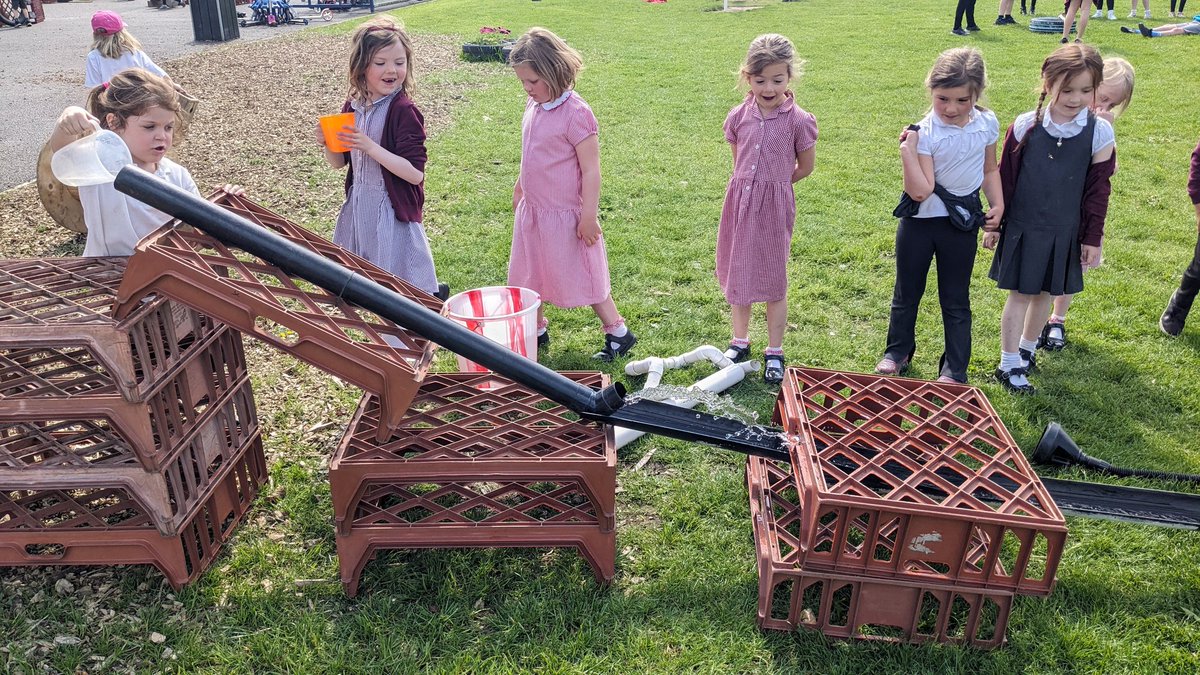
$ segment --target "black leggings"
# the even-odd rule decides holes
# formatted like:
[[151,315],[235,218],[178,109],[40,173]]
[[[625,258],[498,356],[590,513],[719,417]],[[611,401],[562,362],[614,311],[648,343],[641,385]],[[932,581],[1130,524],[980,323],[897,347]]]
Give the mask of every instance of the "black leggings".
[[1185,315],[1192,306],[1195,298],[1200,288],[1200,236],[1198,238],[1193,258],[1188,268],[1183,273],[1179,289],[1175,297],[1175,304],[1177,308],[1181,309]]
[[968,26],[976,26],[976,22],[974,16],[974,11],[976,0],[958,0],[955,16],[954,25],[955,29],[962,29],[962,20],[965,15]]
[[978,244],[978,232],[964,232],[951,225],[948,217],[928,218],[901,218],[896,236],[896,278],[890,316],[885,354],[897,362],[907,359],[915,350],[915,328],[919,305],[924,294],[930,264],[936,256],[938,295],[942,312],[945,350],[940,375],[947,375],[964,383],[971,352],[971,316],[969,287]]
[[[1178,0],[1178,12],[1182,13],[1187,0]],[[1177,11],[1176,8],[1176,0],[1170,0],[1170,11],[1173,12]]]
[[[1102,10],[1103,0],[1093,0],[1093,4],[1097,10]],[[1114,7],[1114,0],[1108,0],[1107,5],[1108,11],[1113,11]],[[1176,0],[1172,0],[1173,3]],[[1186,0],[1181,1],[1186,2]]]
[[[1035,13],[1036,9],[1036,0],[1030,0],[1028,8],[1028,12],[1031,14]],[[1021,0],[1021,9],[1022,13],[1026,13],[1026,0]]]

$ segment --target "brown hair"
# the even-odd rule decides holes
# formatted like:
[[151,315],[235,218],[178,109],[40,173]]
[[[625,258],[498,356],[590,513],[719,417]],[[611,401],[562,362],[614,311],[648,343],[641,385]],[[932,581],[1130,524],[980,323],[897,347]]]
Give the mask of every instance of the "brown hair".
[[1110,57],[1103,60],[1104,67],[1103,71],[1104,75],[1102,82],[1106,84],[1125,86],[1126,95],[1120,103],[1114,106],[1111,112],[1114,117],[1121,115],[1131,102],[1134,89],[1134,70],[1131,64],[1123,58],[1117,57]]
[[796,63],[793,43],[787,37],[777,34],[764,34],[757,37],[751,42],[745,59],[739,71],[739,77],[747,82],[751,77],[762,73],[764,69],[777,63],[786,63],[789,79],[799,75],[799,67],[803,65],[803,61]]
[[532,69],[536,75],[548,85],[551,100],[556,99],[573,86],[579,73],[584,66],[580,54],[554,33],[544,28],[535,27],[530,29],[518,39],[511,52],[508,63],[512,66],[526,65]]
[[[182,137],[184,124],[178,97],[175,88],[168,80],[140,68],[132,68],[117,72],[108,83],[96,86],[89,92],[86,104],[87,110],[98,119],[104,128],[116,131],[124,129],[128,117],[142,115],[151,107],[157,106],[175,113],[176,122],[174,133],[176,137]],[[116,119],[115,125],[110,125],[108,117],[111,113]]]
[[95,31],[92,48],[98,51],[102,56],[112,59],[118,58],[124,53],[142,50],[141,44],[126,28],[110,34],[101,31]]
[[1092,74],[1093,86],[1097,86],[1103,79],[1104,64],[1099,52],[1094,46],[1082,43],[1063,45],[1050,54],[1043,63],[1041,69],[1041,89],[1035,114],[1034,126],[1042,124],[1042,117],[1045,99],[1050,94],[1057,96],[1058,91],[1065,82],[1085,72]]
[[936,59],[924,82],[928,90],[967,87],[972,97],[978,101],[987,85],[986,69],[981,52],[974,47],[958,47],[943,51]]
[[404,93],[411,95],[415,88],[415,83],[413,75],[412,43],[401,24],[388,15],[378,15],[360,26],[353,35],[348,76],[349,83],[348,97],[361,102],[366,102],[369,95],[367,89],[366,72],[377,52],[396,43],[401,44],[404,48],[407,64],[406,74],[401,87]]

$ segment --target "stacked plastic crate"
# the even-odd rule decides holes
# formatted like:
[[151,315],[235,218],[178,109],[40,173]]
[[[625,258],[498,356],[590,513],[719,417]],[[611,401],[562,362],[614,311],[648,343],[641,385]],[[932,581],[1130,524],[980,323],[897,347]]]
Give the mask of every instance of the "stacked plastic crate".
[[[116,315],[123,318],[137,311],[139,298],[152,294],[166,296],[197,309],[366,390],[330,466],[343,583],[348,594],[354,595],[362,568],[378,549],[479,546],[571,546],[580,549],[592,565],[597,579],[610,580],[614,573],[615,449],[609,432],[579,422],[574,415],[525,389],[488,373],[426,375],[435,345],[247,253],[196,231],[165,227],[140,241],[120,287]],[[219,205],[437,312],[442,302],[371,264],[244,198],[220,195]],[[573,374],[580,382],[599,384],[600,374]]]
[[89,564],[152,564],[177,588],[198,576],[210,564],[266,478],[259,428],[239,333],[188,308],[159,297],[140,301],[122,322],[111,318],[117,289],[126,265],[124,259],[73,258],[0,261],[0,565]]
[[1049,595],[1066,538],[1065,520],[983,394],[974,387],[805,368],[789,368],[777,401],[775,419],[786,428],[791,463],[751,458],[747,469],[760,579],[758,619],[761,627],[778,629],[813,628],[835,637],[919,642],[933,640],[990,647],[1002,644],[1014,594]]
[[[375,440],[381,428],[378,403],[374,396],[365,395],[329,467],[342,581],[347,595],[355,596],[363,567],[379,549],[465,547],[575,547],[591,565],[597,582],[607,583],[615,576],[615,520],[616,452],[611,429],[581,423],[572,412],[515,383],[491,373],[448,373],[427,376],[407,415],[383,443]],[[597,373],[563,373],[568,377],[590,387],[608,386],[608,377]]]

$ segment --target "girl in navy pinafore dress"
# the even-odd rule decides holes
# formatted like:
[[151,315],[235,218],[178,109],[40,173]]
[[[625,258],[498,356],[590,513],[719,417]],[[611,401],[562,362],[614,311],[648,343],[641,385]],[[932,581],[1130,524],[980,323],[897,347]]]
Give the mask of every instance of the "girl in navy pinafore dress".
[[1020,115],[1007,132],[1000,168],[1006,210],[1001,228],[985,232],[984,248],[997,248],[989,276],[1009,293],[1001,319],[1001,361],[995,376],[1007,390],[1017,393],[1035,393],[1026,376],[1035,365],[1036,342],[1053,296],[1076,293],[1083,289],[1082,264],[1091,265],[1099,255],[1110,190],[1110,179],[1115,170],[1115,139],[1110,122],[1091,113],[1096,87],[1102,80],[1103,62],[1098,51],[1089,45],[1075,44],[1059,47],[1042,65],[1042,92],[1037,109]]

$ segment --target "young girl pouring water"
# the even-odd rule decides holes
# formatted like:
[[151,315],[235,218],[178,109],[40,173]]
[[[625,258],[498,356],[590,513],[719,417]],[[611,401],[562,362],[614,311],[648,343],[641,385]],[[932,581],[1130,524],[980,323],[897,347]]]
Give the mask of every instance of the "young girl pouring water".
[[[520,171],[513,193],[515,220],[507,283],[536,290],[544,301],[564,308],[591,306],[602,323],[605,344],[592,357],[606,362],[630,352],[638,338],[628,329],[613,300],[605,245],[598,216],[600,181],[598,124],[588,104],[572,89],[583,62],[578,53],[555,34],[543,28],[532,28],[516,42],[509,60],[528,97],[522,122],[522,147]],[[538,323],[538,346],[549,344],[548,322],[539,306]]]
[[997,247],[989,276],[1009,293],[1001,319],[1001,360],[995,376],[1007,390],[1017,393],[1035,393],[1026,376],[1035,363],[1034,350],[1053,296],[1076,293],[1083,289],[1082,270],[1098,260],[1111,187],[1110,179],[1116,169],[1115,138],[1111,123],[1093,113],[1095,90],[1103,78],[1103,62],[1098,51],[1089,45],[1074,44],[1061,47],[1044,60],[1041,71],[1042,89],[1037,108],[1018,117],[1007,133],[1000,168],[1006,211],[1001,229],[985,232],[984,247]]
[[787,266],[795,217],[794,183],[811,174],[815,161],[815,147],[818,132],[815,117],[797,105],[788,85],[795,74],[793,43],[782,35],[766,34],[753,39],[739,74],[750,90],[744,101],[729,112],[724,125],[725,137],[732,147],[734,168],[727,189],[718,232],[715,275],[731,308],[732,337],[725,356],[740,362],[750,355],[749,325],[753,303],[766,303],[768,345],[764,353],[764,380],[772,384],[782,380],[784,363],[782,342],[787,320]]
[[355,114],[355,125],[338,132],[338,138],[350,149],[344,153],[329,150],[319,124],[314,137],[324,150],[325,159],[333,168],[349,167],[345,185],[346,200],[341,209],[334,232],[333,241],[430,294],[438,294],[439,288],[430,247],[423,225],[424,171],[427,157],[423,116],[409,95],[413,88],[411,40],[395,21],[388,16],[378,16],[361,25],[353,37],[349,69],[349,96],[341,111]]
[[[87,99],[87,110],[77,107],[66,108],[58,120],[49,142],[50,147],[56,151],[71,142],[100,128],[111,130],[121,137],[128,148],[134,164],[166,182],[198,195],[199,191],[188,170],[166,157],[173,144],[180,120],[180,108],[175,88],[164,78],[138,68],[122,70],[112,80],[92,89]],[[139,239],[170,220],[170,216],[118,191],[110,183],[78,187],[87,229],[87,240],[83,255],[88,256],[130,256]],[[224,190],[241,195],[242,189],[227,184]]]
[[[925,80],[934,108],[919,123],[902,134],[901,151],[905,193],[920,206],[915,214],[901,218],[896,236],[896,276],[885,354],[876,367],[876,372],[893,375],[905,372],[915,352],[915,324],[931,261],[937,259],[938,294],[942,312],[945,348],[940,364],[938,381],[964,383],[971,352],[971,313],[969,288],[978,242],[977,229],[984,219],[972,218],[968,226],[954,225],[947,211],[961,201],[970,202],[968,210],[976,214],[981,186],[990,203],[985,222],[998,224],[1004,209],[995,150],[1000,130],[994,113],[977,105],[986,83],[985,65],[979,50],[958,47],[941,53]],[[944,203],[943,196],[955,203]]]

